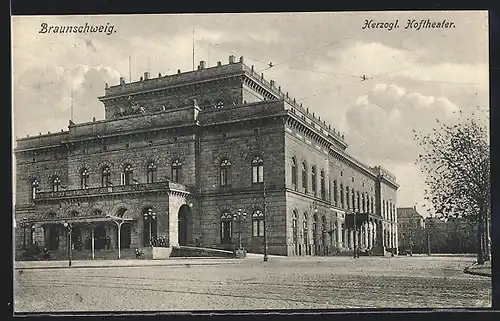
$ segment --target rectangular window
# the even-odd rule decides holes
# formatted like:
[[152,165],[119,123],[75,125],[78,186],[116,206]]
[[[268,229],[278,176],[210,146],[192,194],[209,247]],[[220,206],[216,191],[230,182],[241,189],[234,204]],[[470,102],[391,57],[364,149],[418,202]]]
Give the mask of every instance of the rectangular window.
[[260,237],[264,235],[264,220],[262,219],[254,219],[252,222],[252,235],[255,237]]
[[253,166],[252,169],[253,169],[252,178],[253,183],[257,183],[258,181],[258,168],[257,166]]
[[120,173],[120,185],[125,185],[125,173]]

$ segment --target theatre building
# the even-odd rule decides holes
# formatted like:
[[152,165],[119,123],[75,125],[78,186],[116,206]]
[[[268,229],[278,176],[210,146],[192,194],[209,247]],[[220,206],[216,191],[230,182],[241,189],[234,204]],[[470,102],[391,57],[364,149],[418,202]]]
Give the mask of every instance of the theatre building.
[[379,254],[397,247],[396,197],[398,185],[394,176],[379,166],[368,166],[348,155],[345,137],[312,112],[299,104],[272,81],[268,81],[240,59],[230,56],[229,62],[209,67],[202,61],[196,70],[155,77],[146,72],[139,81],[128,83],[122,77],[119,84],[105,87],[101,101],[105,110],[105,119],[82,123],[70,122],[68,130],[18,139],[15,150],[16,172],[16,248],[34,243],[53,251],[66,249],[70,240],[75,251],[102,250],[130,249],[147,247],[161,239],[166,246],[186,245],[225,248],[241,243],[250,252],[263,253],[265,231],[269,254],[288,255],[328,255],[353,248],[354,232],[345,217],[358,214],[357,243],[361,249],[370,249]]

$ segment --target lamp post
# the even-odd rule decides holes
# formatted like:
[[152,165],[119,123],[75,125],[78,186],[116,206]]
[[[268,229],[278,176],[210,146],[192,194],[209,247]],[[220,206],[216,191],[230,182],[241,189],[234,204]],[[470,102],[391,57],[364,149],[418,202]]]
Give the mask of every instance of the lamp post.
[[34,224],[32,224],[31,227],[31,231],[30,235],[31,239],[31,244],[35,244],[34,237],[34,233],[36,228]]
[[152,243],[152,221],[156,219],[156,213],[151,209],[153,208],[149,208],[145,214],[144,212],[144,217],[145,221],[149,221],[149,244],[151,247]]
[[[318,209],[315,203],[315,201],[312,202],[310,209],[311,207],[311,212],[313,216],[312,218],[313,220],[312,237],[313,235],[313,243],[315,251],[314,255],[316,255],[317,247],[317,233],[318,225],[317,227],[318,222],[317,221],[317,217]],[[311,254],[310,247],[309,245],[307,250],[309,253],[310,254]],[[316,217],[316,221],[315,219]]]
[[238,212],[233,214],[233,220],[238,223],[238,249],[240,250],[242,249],[241,238],[241,225],[242,221],[245,221],[247,216],[247,213],[241,209],[238,209]]
[[355,211],[353,214],[353,227],[354,231],[353,236],[353,246],[354,258],[358,258],[359,256],[358,257],[357,239],[357,222],[356,217],[357,219],[357,214]]
[[23,226],[23,250],[26,249],[26,226],[28,225],[27,218],[25,217],[23,217],[21,223],[22,228]]
[[118,253],[118,258],[121,259],[121,228],[123,224],[124,223],[125,223],[122,217],[118,217],[107,214],[106,216],[108,219],[112,219],[113,221],[117,226],[117,235]]
[[69,266],[73,265],[72,264],[72,248],[71,244],[72,232],[72,224],[65,221],[63,224],[66,229],[67,227],[68,235],[68,254]]

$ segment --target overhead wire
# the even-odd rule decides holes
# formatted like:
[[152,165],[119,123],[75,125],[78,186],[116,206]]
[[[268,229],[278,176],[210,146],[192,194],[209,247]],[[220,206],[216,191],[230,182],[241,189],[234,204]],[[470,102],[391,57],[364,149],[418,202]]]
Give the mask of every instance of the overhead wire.
[[321,50],[328,47],[332,46],[341,42],[352,38],[356,36],[357,35],[353,35],[339,40],[334,41],[318,48],[304,52],[299,55],[284,60],[280,62],[275,64],[269,63],[269,67],[266,68],[258,72],[261,73],[275,67],[286,63],[297,59],[307,55]]
[[[383,73],[370,77],[366,77],[366,75],[356,76],[361,79],[358,82],[363,83],[369,80],[378,78],[395,72],[411,69],[420,66],[420,64],[415,64],[417,65],[408,66],[404,68],[397,69],[387,72]],[[354,81],[352,82],[346,83],[339,86],[335,86],[335,87],[325,91],[320,92],[307,96],[301,98],[297,101],[302,101],[308,98],[314,97],[328,93],[329,93],[337,89],[344,87],[348,85],[351,85],[357,83]]]

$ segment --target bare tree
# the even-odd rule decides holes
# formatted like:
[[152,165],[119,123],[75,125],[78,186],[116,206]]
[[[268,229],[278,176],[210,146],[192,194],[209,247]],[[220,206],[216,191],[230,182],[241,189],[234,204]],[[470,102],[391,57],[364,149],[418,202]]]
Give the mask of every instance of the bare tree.
[[419,154],[418,161],[421,165],[422,170],[426,175],[426,183],[428,187],[425,198],[431,202],[436,213],[443,218],[462,218],[477,226],[477,260],[479,265],[490,259],[489,240],[487,232],[489,228],[491,199],[490,188],[490,157],[489,138],[487,126],[475,117],[466,117],[460,113],[459,121],[455,124],[451,125],[444,124],[437,121],[437,127],[429,133],[418,133],[414,131],[415,140],[422,148],[423,152]]

